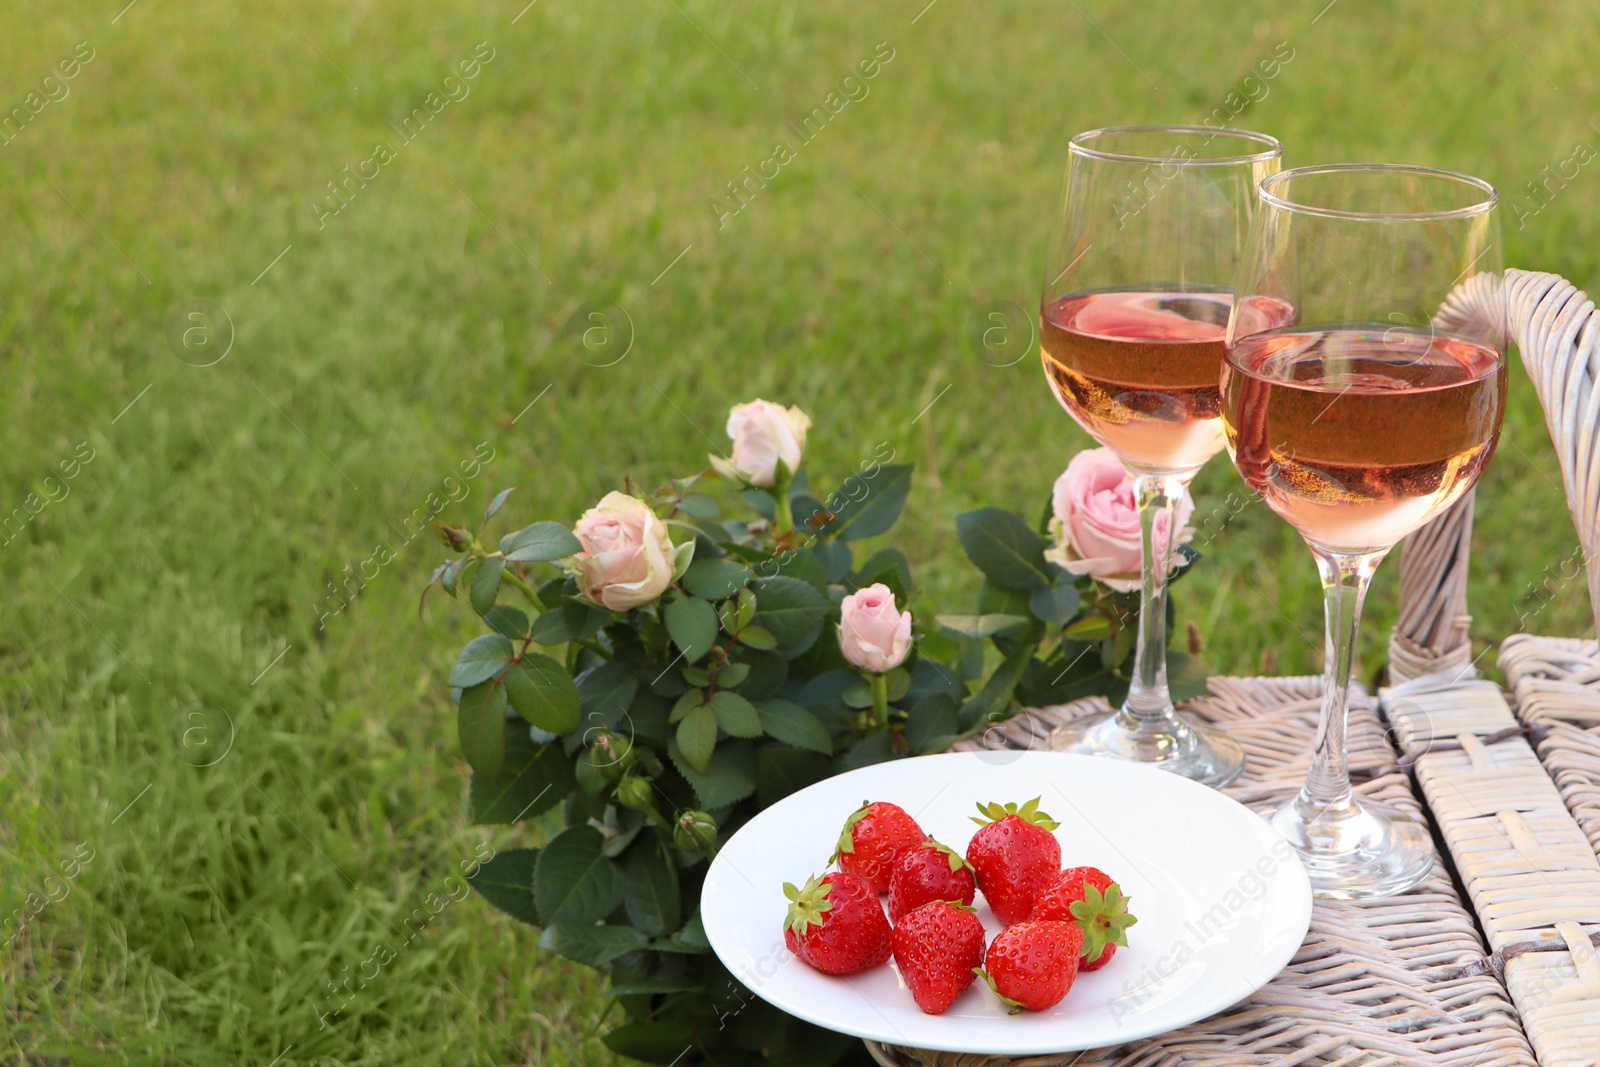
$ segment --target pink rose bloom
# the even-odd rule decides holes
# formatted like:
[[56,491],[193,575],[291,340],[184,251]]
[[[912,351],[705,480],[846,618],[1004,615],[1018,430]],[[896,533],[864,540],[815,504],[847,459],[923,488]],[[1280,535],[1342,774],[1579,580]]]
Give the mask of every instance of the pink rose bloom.
[[645,501],[613,490],[578,520],[574,532],[584,549],[572,557],[569,569],[577,580],[583,598],[614,611],[624,611],[657,599],[672,581],[676,554],[665,525]]
[[911,645],[912,617],[909,612],[897,612],[894,596],[886,585],[878,583],[851,594],[842,600],[839,638],[843,655],[853,666],[879,674],[892,670],[905,660]]
[[777,461],[781,459],[791,473],[799,468],[811,419],[797,407],[788,408],[760,399],[731,407],[726,430],[733,443],[731,465],[755,486],[772,487],[775,483]]
[[[1132,480],[1120,461],[1108,447],[1077,453],[1054,485],[1051,531],[1058,543],[1045,555],[1073,574],[1089,574],[1113,590],[1127,593],[1141,588],[1142,537]],[[1194,531],[1185,525],[1194,508],[1187,493],[1177,509],[1180,528],[1176,544],[1188,541]],[[1156,538],[1158,546],[1166,537],[1171,524],[1166,515],[1157,515]]]

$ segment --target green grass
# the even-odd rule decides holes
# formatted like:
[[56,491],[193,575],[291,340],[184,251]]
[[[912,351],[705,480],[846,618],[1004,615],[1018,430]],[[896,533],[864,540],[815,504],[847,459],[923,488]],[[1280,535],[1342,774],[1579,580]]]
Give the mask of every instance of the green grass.
[[[441,604],[419,621],[414,599],[438,552],[422,537],[404,547],[349,608],[317,624],[329,580],[370,555],[484,441],[497,455],[450,516],[476,514],[493,488],[516,484],[515,516],[570,518],[626,476],[647,482],[700,465],[732,402],[761,394],[811,411],[813,483],[838,476],[885,440],[920,471],[899,537],[925,585],[920,608],[960,609],[976,586],[954,538],[953,515],[987,502],[1035,513],[1066,458],[1088,443],[1050,399],[1033,361],[989,367],[962,342],[967,317],[990,299],[1032,305],[1069,134],[1097,124],[1199,120],[1285,39],[1296,55],[1236,122],[1281,136],[1292,164],[1383,158],[1481,173],[1513,199],[1580,143],[1595,146],[1597,26],[1583,3],[1380,6],[1308,3],[1113,5],[1068,5],[951,0],[858,4],[584,3],[504,0],[474,5],[136,2],[30,2],[0,17],[0,115],[86,39],[96,56],[0,153],[1,515],[18,506],[83,441],[95,457],[0,555],[0,917],[56,895],[0,955],[0,1051],[13,1063],[271,1063],[380,1063],[612,1063],[596,1036],[604,1004],[595,976],[534,951],[535,936],[472,897],[448,904],[413,938],[400,925],[478,849],[539,840],[541,827],[486,831],[470,825],[442,670],[468,622]],[[1307,671],[1321,620],[1310,555],[1281,522],[1254,506],[1231,521],[1177,595],[1219,671]],[[1492,644],[1536,604],[1528,590],[1576,546],[1533,390],[1517,370],[1503,447],[1480,488],[1472,589],[1475,639]],[[1600,208],[1600,172],[1590,165],[1522,230],[1506,212],[1507,263],[1558,271],[1593,290],[1600,262],[1587,220]],[[721,230],[710,204],[884,40],[895,50],[870,87]],[[236,335],[226,359],[203,369],[178,361],[167,339],[169,312],[190,299],[221,305]],[[626,359],[604,368],[581,361],[563,327],[585,301],[624,308],[635,334]],[[496,50],[471,87],[406,145],[390,130],[484,40]],[[310,202],[382,140],[396,156],[321,229]],[[1581,634],[1591,627],[1582,582],[1570,582],[1531,623],[1541,633]],[[381,946],[394,955],[325,1029],[311,1007]],[[1370,680],[1394,613],[1394,563],[1377,580],[1363,646]],[[1240,485],[1220,459],[1196,483],[1203,515]],[[58,872],[81,841],[94,857],[66,882]]]

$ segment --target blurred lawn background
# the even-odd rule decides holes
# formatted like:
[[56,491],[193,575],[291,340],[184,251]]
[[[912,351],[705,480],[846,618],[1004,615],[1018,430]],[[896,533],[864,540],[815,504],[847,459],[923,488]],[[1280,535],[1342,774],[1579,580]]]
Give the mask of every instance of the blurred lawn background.
[[[1590,164],[1543,205],[1525,189],[1599,141],[1595,22],[1588,4],[1305,2],[776,2],[505,0],[468,4],[27,0],[0,16],[0,112],[10,112],[85,40],[94,58],[0,150],[1,516],[22,504],[85,441],[94,457],[0,554],[0,938],[0,1058],[9,1063],[603,1064],[614,1061],[595,1036],[606,1005],[594,975],[534,951],[535,933],[468,896],[409,939],[392,931],[479,848],[538,842],[542,827],[473,828],[443,675],[469,620],[446,600],[418,620],[415,597],[440,552],[418,537],[319,629],[330,582],[367,557],[484,442],[497,456],[444,518],[476,517],[495,488],[518,485],[507,514],[570,520],[608,489],[698,468],[733,402],[759,395],[810,411],[812,485],[830,485],[884,440],[919,469],[898,538],[924,583],[918,610],[964,610],[977,584],[954,539],[953,515],[985,503],[1037,514],[1057,472],[1088,441],[1053,402],[1032,357],[997,368],[966,344],[968,322],[992,300],[1032,309],[1069,135],[1097,124],[1203,120],[1285,41],[1293,55],[1233,122],[1283,139],[1289,164],[1381,160],[1433,164],[1486,176],[1504,190],[1508,264],[1556,271],[1595,291],[1600,170]],[[1581,580],[1532,591],[1577,548],[1533,390],[1517,367],[1503,445],[1480,488],[1471,596],[1480,648],[1519,627],[1573,636],[1591,631]],[[1311,671],[1321,618],[1311,557],[1286,526],[1256,505],[1231,519],[1176,595],[1218,672]],[[181,362],[167,336],[172,309],[195,299],[224,308],[236,336],[226,358],[207,368]],[[869,87],[804,148],[786,125],[816,108],[883,41],[894,53]],[[624,310],[633,338],[625,359],[584,353],[564,327],[585,302]],[[392,130],[482,41],[494,58],[408,145]],[[798,156],[721,229],[712,202],[781,140]],[[1379,575],[1364,633],[1364,675],[1374,679],[1395,607],[1394,562]],[[395,156],[334,216],[310,206],[384,142]],[[325,1027],[318,1010],[386,942],[396,953]],[[1195,484],[1202,518],[1242,486],[1223,456]],[[19,932],[4,919],[55,895]]]

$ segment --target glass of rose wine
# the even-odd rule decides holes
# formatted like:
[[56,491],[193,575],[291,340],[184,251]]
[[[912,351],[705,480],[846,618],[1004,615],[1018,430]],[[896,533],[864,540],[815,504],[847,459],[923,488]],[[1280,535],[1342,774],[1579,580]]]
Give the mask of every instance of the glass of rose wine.
[[1258,133],[1204,126],[1110,127],[1078,134],[1070,140],[1062,222],[1052,244],[1041,301],[1041,346],[1045,375],[1057,398],[1084,430],[1119,457],[1131,476],[1142,529],[1141,603],[1130,692],[1118,710],[1067,723],[1050,740],[1054,749],[1145,762],[1219,788],[1237,777],[1245,763],[1241,747],[1229,735],[1176,714],[1167,684],[1167,593],[1179,507],[1195,473],[1224,446],[1219,381],[1238,258],[1258,204],[1257,184],[1279,170],[1282,148],[1275,139]]
[[1477,178],[1428,168],[1392,165],[1342,165],[1294,169],[1265,178],[1237,281],[1221,384],[1227,447],[1247,485],[1304,537],[1316,560],[1325,594],[1325,694],[1308,778],[1298,796],[1271,815],[1272,824],[1300,851],[1318,895],[1343,898],[1394,896],[1422,882],[1434,864],[1429,830],[1353,792],[1346,755],[1347,699],[1362,603],[1373,571],[1393,545],[1460,499],[1475,483],[1496,447],[1506,401],[1506,327],[1495,189]]

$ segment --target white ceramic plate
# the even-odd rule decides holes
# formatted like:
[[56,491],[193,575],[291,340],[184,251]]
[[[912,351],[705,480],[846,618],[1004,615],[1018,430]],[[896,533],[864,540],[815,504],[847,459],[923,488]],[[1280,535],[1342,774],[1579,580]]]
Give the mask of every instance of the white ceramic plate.
[[[701,916],[712,947],[730,971],[761,997],[794,1016],[845,1034],[931,1050],[1018,1055],[1089,1049],[1147,1037],[1200,1020],[1247,997],[1280,971],[1304,941],[1313,905],[1309,880],[1298,858],[1265,822],[1242,805],[1206,787],[1149,767],[1062,753],[985,751],[898,760],[850,772],[803,789],[758,814],[727,842],[710,866],[702,894]],[[1128,932],[1130,944],[1099,972],[1080,975],[1066,999],[1048,1012],[1010,1015],[979,979],[940,1017],[922,1014],[891,964],[849,977],[824,976],[789,954],[781,934],[787,906],[780,886],[824,871],[845,818],[866,799],[891,801],[911,812],[925,831],[962,852],[974,832],[977,802],[1023,802],[1034,796],[1057,822],[1064,866],[1097,865],[1121,883],[1139,920]],[[1001,928],[979,894],[976,908],[991,938]]]

